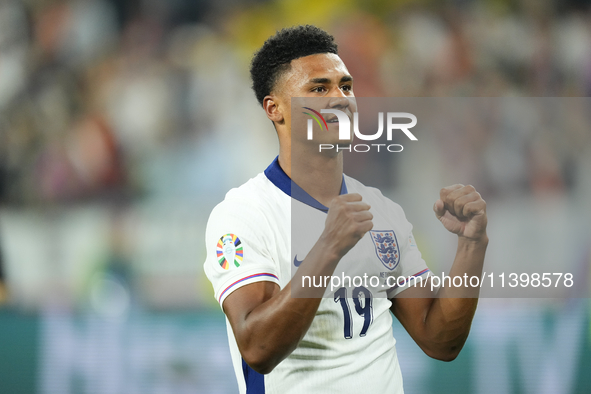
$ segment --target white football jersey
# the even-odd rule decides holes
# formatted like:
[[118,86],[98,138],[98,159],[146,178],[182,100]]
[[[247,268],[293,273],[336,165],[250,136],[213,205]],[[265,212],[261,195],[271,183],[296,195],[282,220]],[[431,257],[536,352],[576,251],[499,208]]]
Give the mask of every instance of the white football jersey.
[[[271,393],[276,394],[327,393],[403,393],[402,380],[392,331],[391,298],[409,286],[409,281],[399,280],[387,282],[387,278],[427,277],[430,273],[413,239],[412,228],[400,206],[383,196],[379,190],[365,186],[350,177],[344,176],[341,193],[358,192],[371,207],[374,226],[339,262],[334,275],[373,279],[371,288],[358,281],[327,290],[310,328],[296,349],[269,374],[262,375],[254,371],[242,360],[230,324],[226,321],[232,359],[241,394]],[[206,236],[207,256],[204,266],[206,275],[212,283],[216,298],[222,307],[226,297],[241,286],[260,281],[271,281],[283,288],[289,283],[294,272],[323,231],[328,209],[292,182],[279,165],[277,158],[266,170],[240,187],[229,191],[224,200],[213,209],[207,225]],[[292,214],[294,219],[292,238]]]

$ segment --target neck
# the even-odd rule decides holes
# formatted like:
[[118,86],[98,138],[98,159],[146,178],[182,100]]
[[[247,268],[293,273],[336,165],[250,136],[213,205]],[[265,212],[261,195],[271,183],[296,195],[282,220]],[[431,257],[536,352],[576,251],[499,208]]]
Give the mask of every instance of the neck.
[[280,146],[279,164],[288,176],[311,196],[325,206],[329,206],[332,199],[339,195],[342,186],[343,164],[343,156],[341,152],[335,156],[328,156],[317,154],[302,154],[292,155],[291,147]]

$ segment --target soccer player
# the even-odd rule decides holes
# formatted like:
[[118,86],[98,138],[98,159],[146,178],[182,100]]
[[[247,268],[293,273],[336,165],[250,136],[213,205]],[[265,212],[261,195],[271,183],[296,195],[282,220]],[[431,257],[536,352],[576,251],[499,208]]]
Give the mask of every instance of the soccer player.
[[[339,288],[331,298],[293,296],[303,288],[296,278],[330,276],[342,266],[370,268],[372,275],[384,272],[390,276],[414,276],[429,281],[429,271],[417,248],[408,222],[401,207],[383,196],[380,192],[344,175],[342,151],[318,152],[303,135],[292,135],[292,122],[291,97],[322,97],[329,109],[338,109],[350,115],[353,95],[353,78],[340,58],[333,37],[315,26],[299,26],[282,30],[267,40],[251,61],[251,74],[255,95],[275,127],[279,140],[279,155],[265,171],[238,188],[231,190],[211,214],[207,226],[205,271],[215,290],[215,295],[225,314],[232,358],[241,393],[403,393],[402,380],[392,332],[393,313],[424,352],[433,358],[449,361],[457,356],[467,338],[477,303],[477,293],[467,293],[465,288],[444,287],[434,297],[429,288],[399,283],[383,290],[385,294],[374,294],[365,287]],[[481,275],[487,242],[485,202],[472,186],[455,185],[442,189],[434,207],[435,214],[446,229],[458,236],[457,253],[449,276]],[[310,230],[299,250],[292,250],[292,206],[306,211],[310,222]],[[328,130],[322,137],[342,144],[331,118],[327,116]],[[376,248],[385,248],[390,256],[384,260]],[[291,168],[298,169],[296,179]],[[292,270],[298,270],[292,281]]]

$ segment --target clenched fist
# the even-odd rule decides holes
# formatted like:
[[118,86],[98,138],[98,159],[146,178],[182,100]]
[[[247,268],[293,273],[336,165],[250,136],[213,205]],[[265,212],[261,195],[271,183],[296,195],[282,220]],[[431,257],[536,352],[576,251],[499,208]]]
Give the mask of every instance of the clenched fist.
[[487,217],[486,212],[486,203],[472,185],[465,186],[461,184],[455,185],[443,188],[440,192],[440,198],[435,203],[433,208],[437,217],[448,231],[470,240],[477,241],[484,240],[486,236]]
[[328,247],[335,251],[339,257],[344,256],[367,232],[373,228],[373,214],[369,211],[370,207],[367,203],[362,201],[361,195],[357,193],[351,193],[338,196],[331,201],[326,219],[324,232],[321,237]]

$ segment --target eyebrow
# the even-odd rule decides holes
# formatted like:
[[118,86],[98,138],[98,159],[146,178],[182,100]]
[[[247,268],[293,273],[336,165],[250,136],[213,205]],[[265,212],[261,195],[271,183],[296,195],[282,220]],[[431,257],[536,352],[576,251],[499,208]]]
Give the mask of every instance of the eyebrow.
[[[310,80],[309,83],[315,84],[316,83],[329,83],[332,81],[328,78],[314,78]],[[351,82],[353,81],[353,77],[349,75],[345,75],[340,79],[340,83],[347,82]]]

